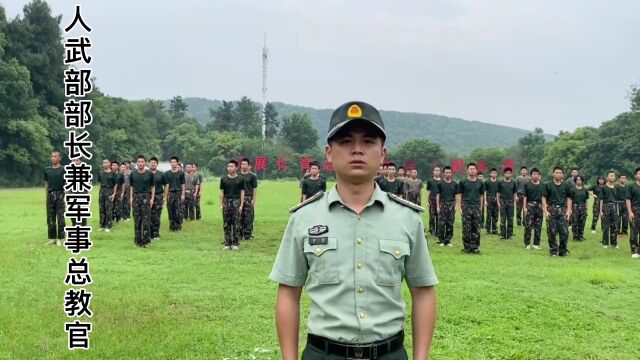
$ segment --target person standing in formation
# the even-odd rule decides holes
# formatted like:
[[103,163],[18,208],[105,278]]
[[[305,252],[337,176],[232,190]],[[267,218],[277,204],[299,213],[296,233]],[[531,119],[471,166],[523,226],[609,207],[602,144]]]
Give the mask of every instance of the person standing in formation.
[[[528,249],[540,250],[541,238],[541,231],[543,219],[543,207],[542,203],[543,191],[543,186],[541,183],[541,172],[536,168],[531,169],[531,180],[524,185],[524,191],[522,195],[523,209],[525,217],[525,227],[524,238],[525,248]],[[531,236],[532,230],[534,234],[533,247],[531,244]]]
[[380,180],[379,185],[380,189],[385,192],[390,193],[397,196],[402,198],[404,194],[404,183],[400,180],[396,178],[396,165],[393,163],[389,163],[387,166],[387,175],[385,179]]
[[168,195],[168,183],[164,173],[157,169],[159,161],[157,157],[151,157],[149,161],[149,168],[154,177],[155,195],[150,210],[150,236],[152,240],[160,240],[160,231],[161,217],[163,205]]
[[609,171],[607,174],[607,182],[601,191],[602,196],[600,200],[600,214],[604,226],[602,238],[602,244],[605,249],[609,247],[609,245],[613,248],[618,248],[617,241],[617,227],[619,223],[617,197],[617,189],[615,183],[616,179],[616,175],[614,171]]
[[199,179],[197,175],[193,171],[193,167],[191,163],[186,163],[185,188],[184,212],[183,216],[184,220],[190,221],[194,221],[196,218],[195,197],[199,190]]
[[[596,227],[597,223],[600,218],[600,207],[599,200],[602,196],[602,189],[605,185],[606,181],[604,177],[599,177],[596,185],[591,188],[592,195],[594,199],[593,201],[592,214],[592,221],[591,230],[592,234],[596,234]],[[603,231],[604,229],[603,222],[601,220],[601,227]]]
[[497,200],[500,211],[500,238],[504,240],[511,239],[513,235],[514,199],[514,195],[517,200],[517,186],[515,182],[511,180],[512,174],[512,169],[509,167],[505,167],[503,175],[503,180],[499,182],[498,189]]
[[124,181],[124,176],[119,171],[120,165],[117,161],[113,161],[111,165],[112,172],[115,176],[115,180],[116,190],[113,202],[112,211],[113,213],[112,220],[119,223],[122,219],[122,201]]
[[122,205],[122,219],[125,221],[130,221],[131,215],[131,205],[129,200],[131,193],[130,178],[131,170],[130,165],[130,161],[124,161],[124,170],[121,165],[121,171],[123,175],[124,180],[123,184]]
[[480,239],[481,233],[480,210],[483,206],[485,189],[483,183],[477,179],[477,170],[475,162],[467,164],[467,178],[460,181],[458,188],[459,195],[457,201],[461,208],[463,228],[463,234],[462,238],[464,247],[462,251],[468,254],[480,254]]
[[517,226],[522,226],[522,222],[523,206],[522,196],[524,192],[524,186],[532,179],[528,175],[528,169],[526,166],[522,166],[520,170],[520,175],[516,179],[517,190],[516,205],[516,214]]
[[628,186],[627,197],[626,203],[631,229],[630,246],[631,248],[632,258],[640,258],[640,246],[639,242],[640,236],[640,167],[635,169],[634,173],[635,181]]
[[253,232],[255,213],[255,204],[257,200],[258,186],[258,178],[256,174],[250,171],[251,165],[248,158],[243,158],[240,163],[241,170],[239,175],[245,179],[245,192],[243,209],[240,222],[241,232],[241,239],[248,240],[253,239]]
[[[485,202],[481,208],[480,211],[480,228],[482,229],[485,225],[485,216],[486,202]],[[479,170],[477,177],[478,180],[485,184],[484,172],[480,171]],[[481,195],[483,196],[483,201],[486,201],[486,197],[485,196],[486,192],[485,190],[485,194]]]
[[423,185],[422,180],[418,179],[417,176],[418,174],[417,169],[410,169],[409,172],[409,177],[405,181],[405,186],[404,184],[405,192],[405,199],[419,206],[422,206],[422,201],[421,192]]
[[490,171],[490,179],[485,181],[485,206],[487,209],[487,214],[486,218],[485,227],[487,234],[498,234],[497,226],[498,220],[499,209],[498,207],[497,196],[499,188],[499,182],[497,178],[497,169],[493,167]]
[[[568,247],[568,222],[571,217],[572,209],[571,191],[569,185],[563,181],[564,175],[564,170],[560,167],[556,166],[553,171],[553,180],[546,183],[543,189],[543,205],[544,215],[547,220],[547,227],[549,247],[551,256],[567,256],[569,252]],[[556,239],[559,235],[559,247]]]
[[201,199],[204,181],[204,178],[202,173],[198,171],[198,166],[195,162],[193,165],[194,172],[198,178],[198,182],[199,184],[197,193],[195,195],[195,212],[196,220],[200,221],[201,219]]
[[456,194],[459,194],[458,184],[452,180],[452,169],[448,166],[444,166],[444,178],[437,186],[436,203],[439,223],[438,228],[438,235],[440,246],[447,246],[452,247],[451,241],[453,237],[456,207]]
[[178,231],[182,229],[183,218],[182,213],[182,204],[185,199],[185,176],[178,166],[179,162],[179,158],[173,155],[170,160],[171,169],[164,174],[167,182],[167,188],[168,192],[167,201],[167,206],[169,221],[169,231]]
[[65,173],[64,167],[61,166],[61,156],[59,151],[53,151],[50,158],[51,166],[44,168],[43,178],[46,197],[46,208],[49,244],[56,244],[61,247],[65,236],[65,218],[64,214],[66,210],[64,185],[65,185],[64,173]]
[[440,167],[436,166],[433,169],[433,177],[427,180],[426,186],[427,192],[427,196],[429,212],[429,216],[428,231],[432,236],[437,236],[438,234],[437,228],[438,224],[438,217],[436,199],[437,192],[438,186],[441,180],[440,175],[441,175],[441,171]]
[[586,220],[588,214],[587,203],[589,196],[588,190],[584,186],[584,180],[581,175],[577,175],[573,180],[575,185],[571,188],[572,192],[571,196],[573,204],[572,221],[572,225],[571,227],[574,241],[582,241],[586,240],[584,237],[584,231]]
[[617,234],[620,236],[628,236],[628,215],[626,206],[627,192],[627,188],[626,184],[627,180],[627,176],[624,174],[620,174],[616,188],[616,193],[618,212],[618,223],[616,224]]
[[132,190],[129,201],[133,209],[134,219],[134,242],[136,246],[143,247],[147,247],[150,242],[150,211],[154,201],[155,193],[154,175],[151,171],[145,168],[146,163],[146,159],[143,155],[139,155],[136,160],[137,169],[131,172],[130,177],[130,182]]
[[323,192],[326,191],[326,180],[320,176],[319,167],[319,163],[315,161],[312,161],[309,166],[310,176],[303,180],[301,193],[303,201],[307,200],[319,192]]
[[99,202],[99,209],[100,231],[110,232],[112,225],[112,212],[113,204],[117,190],[116,177],[111,168],[111,161],[105,158],[102,162],[103,169],[98,175],[98,182],[100,183]]
[[220,198],[221,210],[223,214],[224,242],[223,250],[239,250],[239,242],[241,237],[240,218],[243,208],[245,192],[245,179],[237,174],[238,164],[237,160],[229,160],[227,167],[228,174],[220,179]]

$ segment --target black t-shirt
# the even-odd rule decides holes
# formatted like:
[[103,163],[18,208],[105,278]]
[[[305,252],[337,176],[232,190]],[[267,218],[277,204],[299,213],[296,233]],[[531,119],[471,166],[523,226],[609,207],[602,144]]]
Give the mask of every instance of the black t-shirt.
[[440,203],[451,202],[455,201],[455,197],[458,192],[458,185],[455,181],[447,182],[443,180],[438,183],[437,188],[437,193],[440,194]]
[[487,195],[494,198],[499,191],[499,185],[500,181],[496,180],[495,182],[490,180],[486,180],[485,183],[485,188]]
[[530,182],[524,185],[524,195],[527,199],[527,202],[540,202],[542,199],[543,186],[541,183],[535,184],[532,182]]
[[479,180],[472,181],[468,179],[464,179],[459,182],[459,186],[458,191],[462,196],[462,203],[468,205],[480,205],[480,200],[485,191],[484,183]]
[[514,195],[517,191],[517,186],[516,182],[512,180],[508,182],[503,180],[504,181],[499,181],[498,190],[500,194],[500,199],[503,200],[508,201],[513,200],[514,196]]
[[596,185],[592,187],[591,190],[595,196],[599,198],[602,197],[602,187],[598,185]]
[[164,173],[162,171],[156,170],[156,172],[154,177],[155,187],[155,195],[160,195],[164,193],[164,185],[167,184],[167,180]]
[[404,193],[404,183],[400,180],[396,178],[394,181],[390,181],[384,178],[379,182],[379,186],[381,190],[398,196],[402,196]]
[[616,188],[616,194],[617,200],[618,202],[622,202],[626,200],[627,196],[627,190],[628,190],[626,185],[623,187],[619,185],[617,185]]
[[581,205],[585,205],[589,197],[589,195],[588,190],[583,187],[584,188],[578,189],[577,187],[573,186],[571,190],[571,197],[574,204]]
[[428,192],[429,190],[429,196],[431,199],[435,199],[437,192],[438,188],[438,184],[443,180],[441,179],[429,178],[426,183],[426,188]]
[[244,177],[237,175],[233,179],[227,175],[222,177],[220,181],[220,190],[223,190],[224,198],[229,198],[236,199],[241,197],[241,191],[245,189],[246,185],[245,184],[246,182]]
[[302,194],[307,196],[308,198],[316,194],[321,191],[326,191],[326,180],[318,176],[318,179],[314,179],[308,178],[304,179],[302,186]]
[[150,170],[146,169],[141,173],[136,169],[131,172],[130,177],[130,181],[132,189],[133,189],[134,193],[144,193],[149,194],[151,191],[151,189],[154,185],[154,175]]
[[48,186],[48,192],[63,192],[65,183],[64,177],[65,171],[63,166],[59,166],[58,168],[54,168],[50,166],[44,168],[43,180],[47,182]]
[[117,177],[115,173],[111,172],[109,172],[101,171],[98,175],[98,180],[102,188],[112,189],[116,183],[116,181]]
[[554,206],[558,205],[562,206],[566,206],[566,198],[571,196],[570,187],[563,181],[560,185],[556,185],[552,180],[544,184],[543,191],[543,195],[547,200],[547,206]]
[[601,199],[605,204],[610,203],[617,203],[617,192],[616,187],[610,188],[606,185],[605,186],[601,188],[601,195],[602,195]]
[[239,173],[238,175],[244,178],[245,180],[245,196],[253,196],[254,189],[258,187],[258,179],[256,174],[250,172],[246,174]]
[[640,206],[640,185],[639,185],[635,182],[627,186],[628,190],[627,193],[627,197],[631,202],[632,207],[635,207]]
[[180,170],[174,172],[169,170],[164,173],[164,176],[169,186],[169,191],[182,191],[182,185],[184,185],[186,180],[184,172]]

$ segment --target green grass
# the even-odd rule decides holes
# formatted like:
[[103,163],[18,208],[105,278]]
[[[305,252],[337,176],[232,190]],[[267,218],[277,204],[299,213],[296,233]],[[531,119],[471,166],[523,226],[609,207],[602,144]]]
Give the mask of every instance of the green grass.
[[[132,222],[116,224],[110,234],[96,232],[93,237],[94,247],[88,254],[94,283],[86,288],[93,292],[91,350],[68,352],[63,326],[67,318],[63,311],[64,279],[69,253],[61,247],[47,246],[43,189],[0,191],[0,359],[224,359],[279,359],[280,355],[274,324],[276,285],[267,281],[288,216],[287,208],[296,203],[298,187],[297,182],[261,182],[256,214],[256,241],[242,243],[239,253],[223,252],[220,245],[223,235],[215,183],[208,183],[203,201],[204,221],[185,224],[183,232],[169,233],[165,207],[162,222],[162,238],[147,249],[134,248]],[[495,236],[482,235],[482,256],[460,254],[460,222],[455,229],[454,248],[437,248],[429,237],[432,257],[440,282],[438,286],[438,319],[431,354],[433,359],[640,359],[640,262],[630,258],[628,239],[622,237],[619,250],[603,250],[598,243],[600,235],[587,234],[587,242],[570,244],[571,255],[567,258],[549,258],[543,228],[543,251],[523,250],[521,227],[516,229],[516,240],[501,241]],[[309,300],[304,297],[301,328],[305,329]],[[411,336],[405,343],[411,348]],[[403,294],[410,301],[406,287]],[[405,327],[410,331],[410,317]]]

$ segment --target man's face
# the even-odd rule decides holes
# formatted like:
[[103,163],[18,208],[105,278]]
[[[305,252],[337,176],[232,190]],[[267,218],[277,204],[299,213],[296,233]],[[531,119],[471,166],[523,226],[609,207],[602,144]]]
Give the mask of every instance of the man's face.
[[177,160],[173,159],[171,161],[170,159],[170,164],[172,169],[175,170],[177,169],[178,165],[178,164]]
[[484,175],[482,174],[478,174],[477,176],[479,180],[482,180],[480,181],[484,180]]
[[557,169],[553,171],[554,180],[559,181],[560,181],[564,178],[564,174],[562,170],[558,169]]
[[315,177],[316,176],[319,174],[319,167],[314,165],[310,167],[310,172],[311,176]]
[[56,165],[60,163],[61,159],[61,157],[59,153],[56,152],[51,154],[50,160],[52,164],[52,165]]
[[575,178],[575,184],[578,186],[582,186],[583,184],[583,182],[581,178],[577,178],[576,180]]
[[441,173],[441,169],[439,167],[435,167],[433,171],[434,178],[435,177],[439,177]]
[[528,170],[526,169],[521,169],[521,176],[527,176]]
[[237,169],[237,166],[233,163],[229,163],[227,166],[227,170],[229,174],[233,174],[236,173]]
[[615,173],[611,173],[607,174],[607,181],[610,182],[615,182],[616,178],[616,177]]
[[452,172],[451,169],[446,169],[444,172],[444,176],[446,180],[450,180],[452,176]]
[[149,164],[150,169],[153,171],[155,171],[157,168],[158,163],[154,160],[151,160]]
[[385,176],[387,176],[388,172],[388,166],[383,166],[383,170],[382,174]]
[[186,172],[190,174],[192,171],[192,166],[189,164],[188,164],[185,166]]
[[619,182],[621,185],[625,185],[627,180],[627,177],[625,175],[621,175],[619,178]]
[[119,168],[119,165],[117,163],[113,163],[112,162],[111,167],[112,172],[117,172]]
[[402,168],[398,170],[398,174],[401,178],[402,177],[405,175],[405,170]]
[[411,178],[416,179],[417,177],[417,171],[416,169],[412,169],[410,172],[410,174]]
[[469,166],[467,169],[467,174],[472,177],[476,176],[477,172],[477,168],[474,166]]
[[193,164],[192,167],[194,173],[196,173],[198,169],[197,165]]
[[640,182],[640,171],[639,171],[635,173],[635,178],[637,182]]
[[512,172],[510,171],[506,171],[504,174],[505,181],[506,180],[510,180],[512,177]]
[[343,130],[336,135],[331,142],[331,144],[326,146],[326,156],[328,161],[332,162],[335,171],[338,178],[352,184],[358,184],[365,183],[372,180],[376,172],[386,156],[387,150],[383,143],[382,139],[372,125],[360,122]]
[[140,158],[136,160],[137,169],[141,171],[145,169],[146,161],[145,159],[141,158]]
[[126,170],[126,166],[125,164],[121,164],[119,168],[120,169],[120,173],[123,173],[124,174]]
[[241,164],[241,171],[246,172],[249,170],[249,166],[248,162],[244,161],[242,161]]
[[541,177],[540,173],[538,172],[533,172],[531,176],[533,181],[537,182],[540,181]]
[[387,175],[390,177],[395,177],[397,171],[395,167],[391,166],[389,166],[388,169]]
[[496,180],[497,178],[497,171],[491,171],[490,175],[492,180]]
[[378,170],[377,174],[380,175],[382,175],[384,171],[383,166],[380,166],[378,169]]
[[571,175],[574,179],[579,174],[578,170],[574,169],[571,171]]
[[111,165],[109,160],[105,159],[102,162],[102,166],[104,170],[106,170],[110,169],[110,165]]

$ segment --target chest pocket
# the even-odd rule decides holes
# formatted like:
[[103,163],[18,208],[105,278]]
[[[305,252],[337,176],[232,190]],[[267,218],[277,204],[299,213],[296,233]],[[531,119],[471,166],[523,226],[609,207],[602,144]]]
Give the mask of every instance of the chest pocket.
[[406,257],[410,255],[410,248],[407,242],[396,240],[381,239],[379,242],[379,258],[377,264],[376,284],[384,286],[400,286],[404,272],[404,262]]
[[310,245],[308,237],[304,243],[304,252],[308,262],[309,266],[310,281],[313,283],[322,284],[335,284],[340,282],[339,272],[338,268],[339,264],[337,252],[337,238],[328,236],[326,244]]

